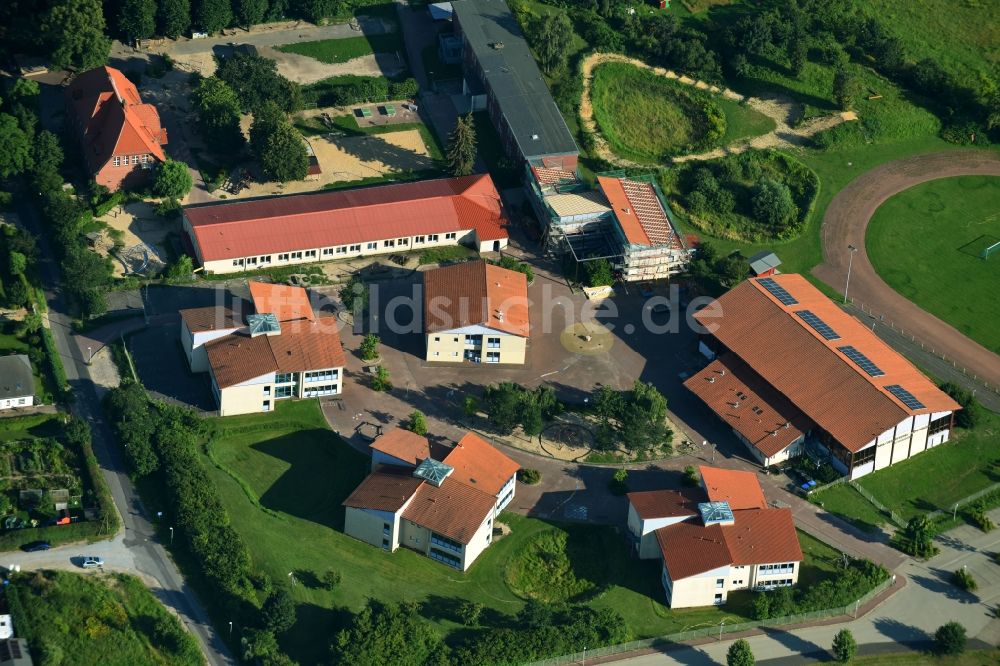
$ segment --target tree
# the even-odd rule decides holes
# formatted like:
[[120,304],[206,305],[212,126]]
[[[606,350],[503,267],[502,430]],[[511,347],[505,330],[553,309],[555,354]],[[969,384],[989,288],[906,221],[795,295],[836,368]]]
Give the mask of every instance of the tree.
[[620,441],[629,450],[645,452],[659,448],[669,450],[672,433],[665,420],[667,408],[666,398],[650,383],[645,383],[637,380],[623,405],[618,418],[620,425]]
[[8,254],[8,269],[11,274],[16,275],[20,275],[26,272],[28,262],[26,256],[20,252],[10,251]]
[[173,263],[167,268],[165,277],[170,280],[178,280],[191,278],[193,271],[193,264],[192,259],[188,254],[182,255]]
[[268,8],[268,0],[238,0],[235,4],[238,19],[243,26],[249,30],[253,25],[261,23],[263,21]]
[[754,595],[752,605],[752,617],[756,620],[765,620],[771,618],[770,607],[770,598],[765,592],[759,592]]
[[18,327],[18,331],[20,335],[28,335],[39,332],[43,325],[42,319],[40,314],[33,312],[28,312]]
[[59,169],[63,161],[64,156],[57,136],[48,130],[44,130],[36,135],[32,151],[32,186],[39,192],[55,191],[61,189],[63,180],[59,173]]
[[798,212],[789,189],[786,184],[770,179],[764,179],[757,185],[751,199],[751,206],[753,214],[756,219],[772,228],[778,235],[789,226]]
[[948,394],[954,400],[959,403],[962,409],[954,413],[955,421],[955,425],[962,428],[968,429],[975,428],[981,417],[981,408],[971,392],[951,382],[946,382],[940,385],[941,390]]
[[481,603],[465,600],[460,606],[458,610],[458,615],[464,625],[472,627],[479,625],[481,617],[485,607]]
[[276,635],[280,635],[289,629],[295,622],[295,603],[285,586],[278,586],[270,594],[261,608],[261,616],[265,627]]
[[476,154],[476,133],[471,113],[463,117],[459,117],[455,128],[449,138],[449,143],[447,151],[447,160],[449,168],[453,176],[464,176],[472,173]]
[[393,663],[402,666],[426,666],[447,663],[448,649],[437,632],[418,616],[415,604],[388,604],[369,598],[367,605],[352,618],[348,626],[337,634],[332,645],[330,663],[374,666]]
[[972,574],[964,567],[954,571],[952,575],[952,581],[954,585],[967,592],[975,592],[978,588],[978,584]]
[[186,163],[169,159],[158,166],[152,188],[156,196],[178,198],[187,195],[193,184],[193,180]]
[[153,0],[122,0],[118,10],[117,27],[124,41],[128,43],[133,44],[140,40],[152,37],[155,33],[156,28],[155,19],[157,6]]
[[744,639],[739,639],[731,644],[727,653],[727,666],[754,666],[755,659],[749,643]]
[[159,0],[159,10],[157,16],[158,27],[159,33],[168,38],[175,39],[186,32],[191,24],[190,0]]
[[216,76],[200,79],[192,95],[192,104],[197,114],[202,135],[214,147],[222,152],[232,152],[238,150],[243,144],[243,136],[240,126],[240,103],[235,91],[225,82]]
[[504,382],[497,385],[490,385],[485,390],[483,400],[483,409],[488,415],[490,421],[496,430],[502,434],[512,434],[520,419],[521,388],[515,384],[508,382]]
[[272,123],[273,118],[269,113],[259,123],[256,117],[251,128],[251,146],[264,174],[268,179],[281,182],[304,179],[308,172],[309,162],[308,154],[302,136],[283,115],[276,123]]
[[393,387],[388,370],[384,366],[380,366],[377,367],[375,375],[372,381],[372,389],[378,392],[389,392]]
[[40,87],[37,81],[30,79],[22,78],[18,78],[8,93],[9,100],[16,101],[24,100],[28,98],[36,98],[40,93]]
[[338,294],[342,302],[347,309],[353,312],[356,317],[360,316],[367,305],[369,297],[369,292],[367,287],[358,275],[352,275],[348,282],[341,288]]
[[32,164],[32,144],[29,136],[23,131],[14,117],[8,114],[0,114],[0,177],[7,178],[20,174],[27,170]]
[[857,643],[852,633],[849,629],[842,629],[835,635],[832,646],[832,651],[836,660],[842,663],[848,663],[855,655],[857,651]]
[[379,336],[373,333],[368,333],[363,339],[360,345],[360,351],[362,360],[369,361],[377,359],[379,355],[378,347],[380,343],[380,339]]
[[88,70],[106,63],[111,50],[111,40],[104,34],[106,25],[101,0],[57,0],[41,20],[41,29],[43,40],[50,50],[53,68],[66,69]]
[[254,113],[268,100],[273,101],[285,112],[294,112],[302,107],[302,95],[299,85],[278,74],[276,61],[255,54],[237,53],[220,61],[215,75],[227,83],[236,93],[243,111]]
[[322,574],[321,581],[325,588],[332,591],[342,582],[342,576],[339,571],[332,569],[328,569]]
[[605,259],[596,259],[585,262],[585,266],[586,282],[589,287],[608,286],[612,285],[614,281],[614,276],[611,264]]
[[562,10],[545,15],[530,24],[529,35],[530,41],[536,52],[543,70],[547,75],[553,75],[564,70],[567,64],[574,32],[572,24],[567,13]]
[[700,485],[700,477],[697,469],[692,465],[687,465],[684,470],[684,475],[682,480],[683,484],[689,487],[696,487]]
[[855,72],[846,66],[841,66],[835,73],[833,84],[833,96],[842,110],[851,110],[855,105],[861,92],[861,83]]
[[463,402],[463,413],[468,417],[473,417],[479,412],[479,401],[475,396],[469,395],[465,395]]
[[232,24],[233,16],[230,0],[196,0],[195,16],[197,25],[205,32],[211,34],[218,32]]
[[955,621],[951,621],[939,627],[934,634],[935,648],[940,654],[949,655],[955,655],[960,654],[965,651],[967,638],[965,626]]
[[427,434],[427,428],[426,417],[420,410],[415,410],[409,415],[409,419],[408,429],[418,435],[423,436]]
[[908,521],[906,526],[903,531],[904,545],[908,553],[914,556],[925,558],[930,556],[938,550],[933,543],[930,522],[926,516],[922,514],[913,517]]
[[29,299],[29,292],[22,279],[17,279],[10,282],[6,288],[7,301],[10,306],[14,308],[19,308],[26,305]]

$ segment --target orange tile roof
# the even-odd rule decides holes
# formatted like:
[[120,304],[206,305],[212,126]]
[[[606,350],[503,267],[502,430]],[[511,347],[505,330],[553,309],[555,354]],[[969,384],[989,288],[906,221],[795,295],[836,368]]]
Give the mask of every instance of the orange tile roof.
[[283,322],[301,319],[314,320],[315,316],[307,291],[301,287],[250,281],[248,284],[255,309],[257,313],[270,313],[275,315],[279,322]]
[[607,198],[622,231],[630,244],[639,245],[671,245],[678,249],[683,249],[683,242],[671,223],[663,204],[651,184],[624,178],[617,178],[598,176],[599,186]]
[[480,260],[430,270],[424,273],[424,323],[426,332],[437,332],[473,325],[480,325],[522,337],[529,337],[529,303],[527,293],[527,279],[523,273],[502,268]]
[[228,307],[207,306],[209,307],[193,308],[179,311],[180,316],[192,333],[219,330],[234,329],[243,326],[242,322],[238,321],[234,312]]
[[577,173],[558,168],[536,167],[532,166],[531,169],[538,183],[542,185],[552,185],[578,182]]
[[509,479],[521,468],[519,464],[473,433],[469,432],[451,450],[442,462],[455,468],[450,478],[490,494],[495,498]]
[[311,322],[303,320],[284,323],[280,335],[260,335],[252,338],[248,333],[237,332],[209,342],[205,346],[213,375],[219,388],[226,388],[272,372],[302,372],[311,370],[344,367],[345,359],[337,328],[337,320],[332,317]]
[[667,570],[672,580],[682,579],[728,565],[752,566],[760,564],[801,562],[803,557],[790,508],[736,511],[734,524],[704,526],[698,523],[685,521],[655,530]]
[[379,437],[371,444],[370,448],[415,465],[431,456],[430,451],[430,444],[428,438],[405,429],[397,427],[386,432]]
[[799,409],[765,381],[735,354],[725,353],[685,381],[684,385],[696,395],[724,421],[767,457],[771,457],[783,450],[812,428],[813,424]]
[[704,466],[698,466],[710,502],[727,502],[732,510],[759,509],[767,508],[767,504],[756,474],[752,472],[726,469]]
[[664,490],[642,491],[627,493],[628,501],[635,509],[638,516],[644,520],[658,518],[690,516],[694,517],[699,515],[697,504],[708,500],[700,489],[685,489],[683,490]]
[[402,517],[437,533],[465,544],[470,543],[476,531],[493,511],[497,498],[475,487],[471,487],[449,476],[439,487],[429,483],[425,483],[419,487],[412,501],[403,512]]
[[167,143],[166,131],[162,126],[155,106],[143,103],[136,87],[117,69],[105,66],[87,71],[77,76],[67,89],[67,94],[82,129],[85,158],[92,171],[97,171],[115,155],[152,154],[161,161],[166,158],[162,146]]
[[475,230],[479,242],[508,238],[499,194],[488,174],[469,176],[200,205],[186,207],[183,212],[191,230],[191,239],[205,262],[422,235]]
[[341,505],[349,507],[382,511],[395,513],[405,505],[419,489],[423,481],[412,475],[412,470],[402,467],[387,465],[381,465],[361,482],[361,483]]
[[[958,410],[959,406],[910,363],[881,340],[868,328],[839,308],[800,275],[781,274],[763,278],[752,278],[738,285],[717,300],[717,307],[706,308],[695,315],[723,345],[737,355],[759,375],[848,450],[856,452],[909,415]],[[850,345],[861,352],[884,372],[882,376],[870,377],[836,348]],[[827,341],[795,313],[807,309],[832,328],[840,338]],[[883,387],[900,384],[926,406],[918,409],[908,408]],[[796,300],[795,304],[783,305],[760,284],[760,279],[772,279]]]

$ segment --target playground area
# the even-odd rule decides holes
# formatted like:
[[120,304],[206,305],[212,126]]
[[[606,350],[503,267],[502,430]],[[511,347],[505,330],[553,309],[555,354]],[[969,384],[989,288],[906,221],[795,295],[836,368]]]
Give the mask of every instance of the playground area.
[[168,236],[179,229],[179,221],[165,219],[156,214],[152,202],[133,202],[114,208],[97,221],[106,226],[101,230],[87,236],[94,250],[103,256],[111,256],[116,277],[132,274],[154,275],[169,263],[170,256]]

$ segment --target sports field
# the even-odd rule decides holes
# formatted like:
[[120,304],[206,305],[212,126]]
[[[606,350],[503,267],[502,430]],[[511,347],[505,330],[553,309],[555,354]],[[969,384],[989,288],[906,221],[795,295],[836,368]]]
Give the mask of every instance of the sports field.
[[1000,252],[994,253],[987,262],[979,257],[980,250],[991,242],[1000,242],[1000,177],[967,176],[936,180],[916,186],[891,198],[877,210],[869,225],[866,240],[867,251],[877,272],[896,291],[989,349],[1000,353],[1000,300],[996,297],[1000,276]]

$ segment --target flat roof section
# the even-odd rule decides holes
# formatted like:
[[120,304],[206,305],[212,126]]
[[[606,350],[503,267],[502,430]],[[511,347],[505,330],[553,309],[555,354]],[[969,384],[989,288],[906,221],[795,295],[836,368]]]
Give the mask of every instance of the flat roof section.
[[524,157],[529,160],[550,155],[575,154],[579,152],[574,140],[543,79],[515,17],[503,0],[456,0],[451,4],[466,40],[483,70],[486,79]]

